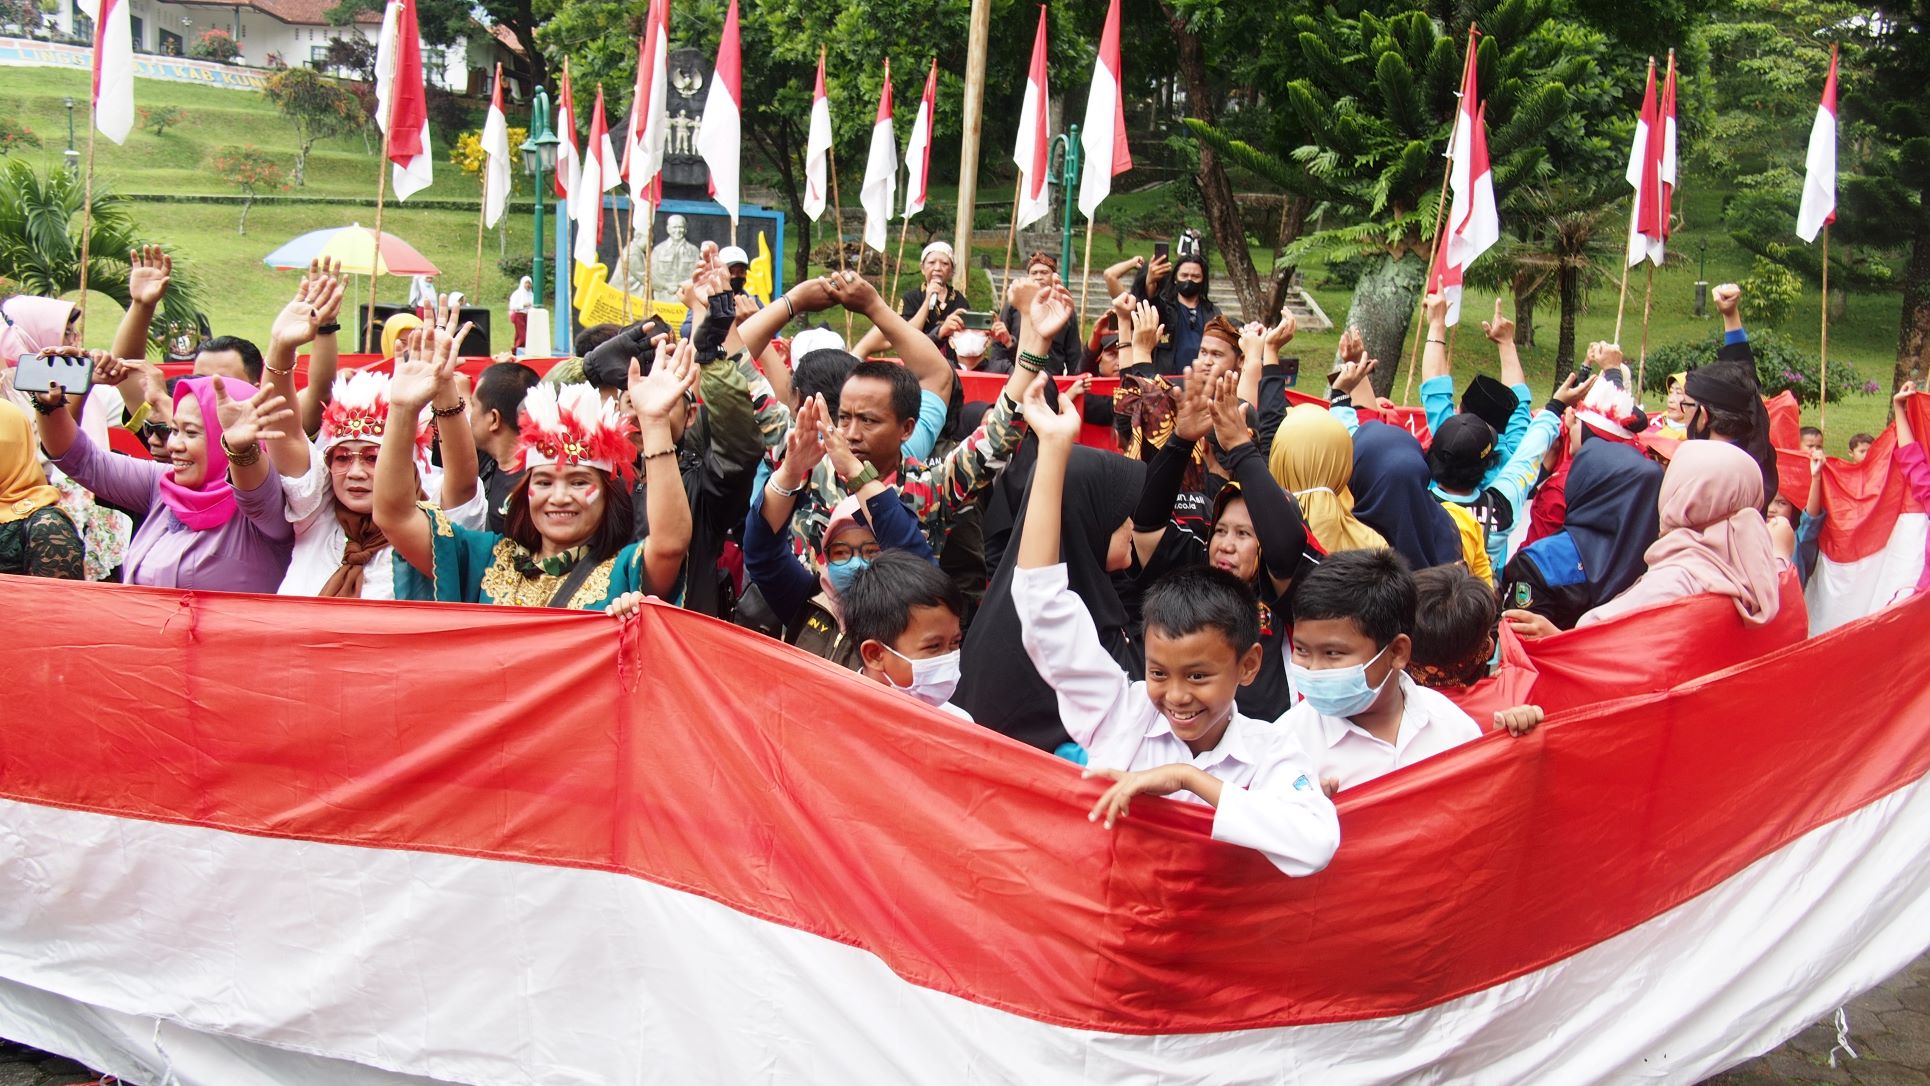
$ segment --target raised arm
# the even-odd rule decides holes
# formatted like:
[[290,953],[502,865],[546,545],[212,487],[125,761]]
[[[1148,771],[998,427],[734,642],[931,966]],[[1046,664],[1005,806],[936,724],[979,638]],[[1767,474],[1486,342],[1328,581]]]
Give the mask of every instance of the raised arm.
[[786,531],[796,506],[796,498],[811,481],[813,471],[826,455],[823,436],[827,431],[825,420],[831,416],[823,398],[819,395],[807,400],[801,405],[786,439],[785,459],[767,476],[761,508],[766,527],[773,533]]
[[864,277],[855,272],[845,271],[831,276],[833,295],[847,310],[870,319],[876,330],[881,332],[903,363],[918,379],[921,386],[948,402],[956,378],[950,364],[932,339],[893,310]]
[[281,439],[294,430],[294,413],[287,400],[272,387],[262,387],[248,400],[234,400],[229,396],[225,380],[217,379],[211,382],[217,414],[221,426],[220,447],[229,460],[229,480],[236,491],[255,491],[263,485],[273,468],[262,453],[262,442]]
[[1500,381],[1511,388],[1527,383],[1521,362],[1515,338],[1516,323],[1504,314],[1501,298],[1496,297],[1493,320],[1482,322],[1482,329],[1487,338],[1495,343],[1500,365]]
[[1142,567],[1150,562],[1171,524],[1173,510],[1198,443],[1213,427],[1210,388],[1205,380],[1193,380],[1193,370],[1188,366],[1184,382],[1178,391],[1173,432],[1166,444],[1151,459],[1139,501],[1133,512],[1133,541],[1136,555]]
[[[299,283],[295,296],[276,317],[270,329],[268,350],[264,363],[264,387],[271,388],[289,403],[299,402],[293,377],[294,359],[299,348],[315,339],[317,327],[323,322],[323,306],[332,301],[332,308],[338,312],[344,288],[340,280],[327,273],[312,272]],[[286,427],[282,436],[267,441],[267,450],[277,472],[287,478],[300,478],[308,473],[311,447],[306,435],[307,419],[304,413],[302,428]],[[317,404],[314,429],[319,430],[320,408]],[[310,369],[310,389],[314,387],[316,373]],[[309,401],[301,400],[305,412]]]
[[700,375],[693,343],[686,341],[673,351],[668,343],[660,345],[650,375],[642,375],[639,363],[633,358],[629,376],[629,390],[641,431],[650,533],[642,543],[643,566],[652,593],[661,595],[674,585],[688,554],[692,533],[692,518],[678,463],[671,421],[672,413],[684,410],[684,394],[696,385]]
[[1283,590],[1300,567],[1306,536],[1304,522],[1296,503],[1274,480],[1249,431],[1241,404],[1235,393],[1232,375],[1222,375],[1213,385],[1212,414],[1216,436],[1235,480],[1239,483],[1266,568],[1277,592]]
[[1026,507],[1024,528],[1016,563],[1019,569],[1040,569],[1060,564],[1064,490],[1068,466],[1081,424],[1077,411],[1067,402],[1056,411],[1046,402],[1042,386],[1027,390],[1024,406],[1025,417],[1038,438],[1039,446]]
[[451,305],[446,294],[439,298],[433,327],[422,334],[438,379],[431,401],[432,415],[442,460],[443,474],[439,505],[447,511],[467,504],[477,492],[479,480],[479,462],[473,435],[468,422],[466,378],[459,372],[461,344],[474,325],[460,322],[460,306]]
[[1422,373],[1421,396],[1423,409],[1430,428],[1436,431],[1455,411],[1452,376],[1447,349],[1446,313],[1448,300],[1440,294],[1428,294],[1422,303],[1426,322],[1425,343],[1422,356]]
[[1131,256],[1104,269],[1102,273],[1108,295],[1114,297],[1130,293],[1130,278],[1146,264],[1145,258],[1141,256]]
[[[418,482],[415,455],[418,420],[423,408],[430,404],[444,378],[427,351],[404,350],[397,356],[389,389],[390,410],[378,456],[372,511],[372,517],[398,555],[425,577],[435,577],[431,521],[417,507]],[[420,339],[420,329],[412,337]]]
[[128,307],[113,339],[112,356],[123,359],[141,359],[147,357],[151,324],[171,282],[171,257],[157,245],[149,245],[129,252]]
[[310,277],[332,282],[339,288],[327,292],[314,301],[318,323],[312,341],[307,383],[299,399],[303,432],[312,437],[318,433],[322,414],[332,398],[333,386],[339,363],[339,314],[344,298],[340,260],[311,262]]

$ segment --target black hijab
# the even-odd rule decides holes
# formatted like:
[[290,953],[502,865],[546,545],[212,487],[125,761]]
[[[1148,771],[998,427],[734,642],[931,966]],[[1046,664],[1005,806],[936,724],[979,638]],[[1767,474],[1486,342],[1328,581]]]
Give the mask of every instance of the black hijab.
[[[952,700],[982,725],[1049,752],[1069,740],[1059,718],[1055,694],[1034,669],[1021,644],[1019,620],[1012,596],[1018,546],[1022,538],[1035,456],[1027,456],[1022,465],[1016,457],[1005,473],[1008,493],[1023,485],[1026,496],[1018,501],[995,573],[963,645],[961,680]],[[1139,649],[1129,637],[1127,611],[1105,566],[1111,534],[1130,517],[1143,486],[1146,465],[1115,453],[1075,446],[1067,469],[1061,531],[1061,555],[1068,568],[1068,581],[1091,615],[1105,649],[1135,679],[1143,668]],[[993,509],[1010,510],[1014,504],[995,493],[986,520],[988,555],[994,526]],[[1011,477],[1015,469],[1026,472],[1022,482]]]
[[1621,594],[1646,571],[1645,552],[1660,534],[1659,497],[1664,470],[1631,445],[1596,439],[1586,441],[1575,456],[1566,482],[1564,527],[1577,550],[1588,587],[1588,608],[1593,608]]
[[1361,424],[1353,436],[1354,467],[1349,486],[1354,499],[1353,515],[1376,531],[1417,570],[1459,561],[1463,557],[1459,533],[1452,518],[1429,491],[1431,476],[1427,459],[1417,439],[1404,428],[1372,421]]
[[[1697,403],[1749,418],[1752,432],[1743,440],[1734,442],[1756,460],[1762,473],[1765,510],[1780,490],[1777,454],[1770,440],[1770,422],[1757,377],[1752,365],[1736,360],[1720,360],[1688,372],[1685,381],[1685,393]],[[1701,432],[1690,431],[1689,437],[1695,439],[1715,438],[1705,423]]]

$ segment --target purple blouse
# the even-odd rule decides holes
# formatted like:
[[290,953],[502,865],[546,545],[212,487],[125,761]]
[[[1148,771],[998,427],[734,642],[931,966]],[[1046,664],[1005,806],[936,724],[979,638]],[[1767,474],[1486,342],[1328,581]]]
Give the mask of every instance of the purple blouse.
[[283,579],[293,547],[293,531],[284,514],[280,475],[270,469],[265,482],[252,491],[234,490],[238,514],[220,527],[197,532],[184,526],[160,497],[159,483],[168,468],[156,462],[114,453],[95,446],[83,433],[76,433],[73,444],[54,464],[105,502],[127,510],[146,510],[146,516],[130,541],[122,567],[123,583],[199,590],[274,593]]

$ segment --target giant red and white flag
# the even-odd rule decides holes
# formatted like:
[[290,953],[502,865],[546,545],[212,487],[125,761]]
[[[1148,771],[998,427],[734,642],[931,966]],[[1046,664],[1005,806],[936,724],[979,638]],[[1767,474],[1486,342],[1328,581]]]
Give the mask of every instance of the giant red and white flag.
[[1812,126],[1806,158],[1806,170],[1798,216],[1796,232],[1805,242],[1812,242],[1823,228],[1834,221],[1836,201],[1837,87],[1837,48],[1833,46],[1821,102]]
[[935,119],[937,64],[933,58],[921,101],[907,142],[906,153],[907,183],[903,217],[907,220],[924,209],[927,200],[932,133]]
[[1119,0],[1111,0],[1103,30],[1090,88],[1081,140],[1084,158],[1078,204],[1080,210],[1090,221],[1102,201],[1110,194],[1112,177],[1131,169],[1132,161],[1127,139],[1123,103]]
[[99,132],[118,145],[123,143],[136,117],[133,99],[134,60],[128,0],[80,0],[81,9],[95,20],[95,29],[92,59],[92,106],[95,124]]
[[1672,232],[1672,208],[1673,192],[1677,184],[1677,74],[1675,53],[1672,48],[1668,53],[1667,70],[1659,109],[1663,132],[1661,157],[1658,169],[1660,192],[1659,226],[1663,244],[1653,247],[1649,257],[1658,267],[1665,258],[1666,243]]
[[1451,326],[1458,323],[1465,272],[1473,260],[1495,244],[1501,234],[1485,131],[1485,104],[1478,95],[1475,33],[1471,28],[1455,123],[1450,140],[1449,187],[1452,195],[1446,223],[1436,247],[1436,258],[1428,290],[1443,294],[1448,302],[1446,321]]
[[622,171],[629,188],[633,209],[648,204],[654,207],[661,202],[661,176],[668,125],[667,108],[667,40],[668,0],[652,0],[647,17],[645,34],[639,45],[638,67],[629,122],[627,126]]
[[503,109],[502,70],[499,62],[496,67],[493,94],[480,141],[485,154],[483,216],[485,226],[494,227],[500,220],[506,208],[513,176],[506,118]]
[[377,123],[386,136],[389,159],[393,164],[391,186],[396,199],[401,202],[432,182],[432,155],[427,113],[425,76],[415,0],[390,0],[384,12],[377,53]]
[[561,89],[557,102],[556,133],[558,137],[555,177],[555,192],[573,216],[575,206],[574,197],[581,174],[581,156],[578,148],[576,122],[577,112],[574,104],[572,82],[567,58],[565,58]]
[[807,142],[805,152],[806,189],[804,195],[804,208],[808,217],[815,222],[820,218],[828,203],[829,160],[833,139],[825,82],[825,52],[822,46],[807,128]]
[[697,139],[697,149],[709,169],[709,186],[712,197],[723,205],[735,228],[740,211],[741,161],[741,79],[742,67],[737,0],[730,1]]
[[1047,8],[1041,4],[1033,49],[1018,124],[1014,161],[1019,170],[1016,221],[1017,229],[1023,229],[1047,215],[1050,208],[1050,190],[1048,182],[1051,141],[1048,108]]
[[[1930,684],[1921,683],[1930,600],[1920,595],[1829,633],[1736,661],[1741,622],[1726,598],[1694,598],[1543,640],[1538,656],[1582,697],[1521,739],[1494,733],[1338,794],[1341,849],[1322,873],[1289,880],[1257,853],[1214,838],[1214,809],[1146,796],[1110,831],[1085,818],[1107,782],[1080,780],[1079,769],[735,627],[651,602],[622,624],[572,612],[291,598],[0,576],[7,612],[36,616],[36,650],[9,659],[9,692],[36,711],[10,717],[0,761],[0,1034],[138,1081],[179,1083],[950,1082],[1694,1083],[1779,1044],[1930,948]],[[1818,724],[1845,690],[1858,691],[1855,743]]]
[[884,76],[861,191],[861,203],[865,211],[863,238],[865,244],[881,252],[885,250],[895,201],[897,168],[895,138],[893,127],[893,94],[888,57],[884,65]]
[[1670,121],[1664,118],[1656,80],[1655,62],[1650,58],[1643,101],[1632,140],[1629,162],[1624,176],[1634,190],[1626,263],[1632,267],[1646,259],[1660,266],[1664,257],[1667,228],[1668,196],[1664,190],[1664,167],[1667,151]]
[[576,188],[576,204],[572,216],[578,224],[573,249],[573,258],[576,263],[590,266],[598,262],[602,227],[604,192],[618,187],[621,183],[620,171],[607,126],[603,88],[599,84],[597,92],[581,177]]

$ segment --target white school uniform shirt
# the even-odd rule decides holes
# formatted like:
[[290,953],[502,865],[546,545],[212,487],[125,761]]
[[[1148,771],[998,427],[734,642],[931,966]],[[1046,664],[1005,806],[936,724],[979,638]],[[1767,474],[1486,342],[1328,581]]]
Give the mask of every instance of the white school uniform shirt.
[[[285,516],[296,532],[294,546],[284,579],[276,592],[281,595],[316,596],[341,564],[347,536],[335,514],[335,501],[325,456],[319,448],[311,446],[308,472],[300,478],[282,478]],[[386,545],[365,564],[360,599],[394,599],[394,551]],[[464,505],[444,511],[452,522],[474,530],[483,528],[488,509],[484,490],[479,484],[475,494]],[[440,474],[424,476],[424,492],[435,496],[440,490]]]
[[[1041,677],[1055,690],[1061,721],[1071,738],[1087,750],[1091,767],[1142,770],[1175,763],[1191,764],[1224,784],[1211,828],[1214,839],[1255,849],[1290,877],[1308,875],[1325,868],[1340,844],[1337,814],[1313,774],[1313,763],[1291,731],[1235,713],[1217,747],[1196,756],[1146,694],[1144,681],[1131,681],[1103,647],[1088,610],[1068,585],[1066,565],[1016,569],[1011,591],[1020,621],[1022,646]],[[1187,791],[1173,797],[1202,805],[1204,801]]]
[[1341,789],[1350,788],[1480,737],[1481,729],[1468,715],[1443,694],[1415,683],[1402,671],[1395,674],[1405,694],[1405,704],[1396,741],[1391,744],[1376,738],[1348,720],[1320,714],[1303,700],[1276,721],[1276,725],[1295,734],[1300,745],[1310,752],[1320,779],[1337,779]]

